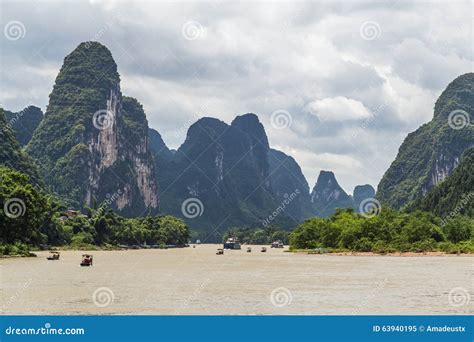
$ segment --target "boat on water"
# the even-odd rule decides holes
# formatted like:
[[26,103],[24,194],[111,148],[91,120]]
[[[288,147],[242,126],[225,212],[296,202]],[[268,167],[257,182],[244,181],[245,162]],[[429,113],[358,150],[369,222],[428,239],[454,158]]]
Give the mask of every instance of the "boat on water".
[[272,241],[271,248],[284,248],[284,245],[282,241],[281,240],[278,240],[273,242]]
[[50,254],[47,256],[47,260],[59,260],[60,256],[60,253],[55,251],[50,251]]
[[82,260],[80,264],[80,266],[92,266],[93,264],[93,256],[88,254],[83,254],[82,256]]
[[239,242],[237,237],[229,237],[224,244],[224,249],[235,250],[239,250],[241,249],[241,245]]

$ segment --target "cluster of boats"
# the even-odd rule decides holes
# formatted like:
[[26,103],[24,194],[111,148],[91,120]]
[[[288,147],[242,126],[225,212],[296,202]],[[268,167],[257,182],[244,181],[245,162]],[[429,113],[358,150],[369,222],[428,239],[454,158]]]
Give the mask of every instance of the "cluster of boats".
[[[241,245],[237,237],[230,237],[224,242],[223,247],[223,248],[218,249],[216,253],[218,255],[222,255],[224,254],[224,250],[241,250]],[[284,248],[284,245],[282,241],[278,240],[273,242],[272,241],[271,248]],[[267,247],[262,246],[264,247],[261,247],[260,252],[267,252]],[[249,245],[246,250],[247,253],[251,253],[252,249]]]
[[[92,266],[93,264],[93,255],[88,254],[84,254],[82,255],[82,259],[80,265],[81,266]],[[50,251],[50,253],[47,257],[46,259],[52,261],[61,259],[60,258],[60,252],[54,251]]]

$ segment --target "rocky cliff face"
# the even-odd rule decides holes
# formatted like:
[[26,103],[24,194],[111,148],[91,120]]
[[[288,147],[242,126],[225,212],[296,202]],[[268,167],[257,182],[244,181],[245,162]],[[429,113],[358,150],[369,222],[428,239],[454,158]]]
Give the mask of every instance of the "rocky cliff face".
[[320,217],[327,217],[333,214],[337,208],[352,208],[353,206],[352,198],[341,188],[336,179],[333,172],[329,171],[321,171],[319,175],[316,183],[311,193],[311,201],[314,214]]
[[109,50],[97,42],[81,43],[66,59],[57,77],[45,116],[28,145],[27,150],[38,162],[41,174],[49,185],[61,195],[70,200],[70,204],[78,207],[93,205],[109,198],[114,198],[113,206],[125,215],[142,215],[147,212],[155,212],[158,207],[157,189],[155,177],[155,168],[148,144],[148,124],[142,107],[135,99],[123,97],[120,88],[120,80],[116,65]]
[[23,146],[27,144],[30,140],[34,132],[43,118],[43,113],[40,108],[33,106],[28,106],[19,112],[15,113],[9,111],[5,111],[6,121],[7,119],[7,125],[15,132],[15,136],[19,143]]
[[452,173],[459,163],[461,154],[467,149],[474,145],[474,78],[474,73],[469,73],[458,77],[446,88],[436,102],[433,119],[428,123],[422,126],[414,132],[409,134],[401,146],[395,160],[386,172],[378,186],[377,196],[383,204],[396,208],[401,208],[413,201],[422,197]]
[[313,216],[313,211],[311,207],[311,202],[308,184],[302,172],[300,167],[292,157],[274,149],[270,149],[269,154],[270,173],[271,187],[279,202],[283,204],[286,200],[290,199],[289,203],[285,206],[285,213],[296,222],[300,222],[309,217]]
[[442,218],[444,222],[451,219],[456,216],[463,215],[474,217],[474,146],[464,151],[461,156],[459,165],[440,183],[428,192],[426,196],[415,201],[409,206],[408,210],[418,210],[429,211]]
[[355,211],[359,212],[360,203],[366,199],[373,198],[375,197],[375,190],[371,185],[367,184],[363,185],[358,185],[354,188],[353,195],[353,202],[354,202],[353,206]]
[[[274,218],[272,215],[281,203],[271,187],[268,140],[262,125],[255,114],[246,114],[238,117],[229,125],[214,118],[202,118],[190,127],[185,141],[174,155],[166,149],[155,134],[155,155],[161,157],[154,159],[163,166],[158,171],[158,179],[163,213],[171,214],[184,218],[192,228],[212,235],[232,226],[252,225],[254,227],[262,227],[270,223],[282,223],[289,226],[290,219],[281,211]],[[199,200],[202,204],[199,214],[191,218],[183,206],[186,200]],[[269,216],[273,217],[267,222]]]

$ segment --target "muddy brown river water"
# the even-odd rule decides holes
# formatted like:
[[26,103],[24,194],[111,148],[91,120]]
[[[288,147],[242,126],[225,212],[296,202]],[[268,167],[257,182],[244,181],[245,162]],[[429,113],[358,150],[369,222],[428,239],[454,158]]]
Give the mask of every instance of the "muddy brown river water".
[[305,315],[316,314],[469,314],[474,312],[474,258],[470,256],[401,257],[389,256],[345,256],[294,254],[271,248],[265,253],[260,253],[260,246],[253,246],[252,253],[247,253],[245,247],[239,251],[226,251],[224,255],[215,255],[218,245],[198,245],[194,248],[157,250],[94,251],[94,267],[79,267],[82,251],[62,251],[60,261],[46,261],[47,252],[39,252],[37,258],[13,258],[0,260],[0,303],[3,314],[128,314],[257,315],[284,314]]

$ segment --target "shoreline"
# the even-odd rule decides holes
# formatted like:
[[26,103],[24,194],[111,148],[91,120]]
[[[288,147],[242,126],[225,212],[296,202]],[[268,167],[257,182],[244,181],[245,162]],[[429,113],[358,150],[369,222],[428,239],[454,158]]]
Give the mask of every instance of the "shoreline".
[[449,253],[441,251],[412,252],[392,252],[388,253],[366,252],[355,252],[357,251],[337,252],[315,253],[310,250],[298,250],[296,251],[286,251],[288,252],[298,254],[304,254],[318,256],[330,255],[333,256],[365,256],[378,257],[382,256],[399,257],[431,257],[446,256],[450,257],[467,256],[474,256],[474,253]]
[[[315,256],[349,256],[372,257],[381,257],[385,256],[394,257],[438,257],[442,256],[451,257],[465,257],[474,256],[474,253],[451,253],[440,251],[412,252],[394,252],[386,253],[368,252],[346,251],[334,251],[320,252],[308,249],[309,250],[294,250],[284,249],[283,253],[303,254]],[[101,247],[97,246],[87,246],[76,248],[72,248],[69,246],[59,246],[48,249],[37,249],[31,250],[29,255],[0,255],[0,259],[19,258],[33,258],[37,257],[36,252],[46,252],[50,251],[67,252],[71,251],[72,252],[84,251],[91,252],[98,251],[102,252],[109,251],[127,251],[150,250],[158,250],[190,248],[193,244],[187,246],[166,248],[125,248],[117,246],[105,246]],[[218,246],[222,244],[201,244],[204,245],[213,245]],[[253,247],[258,247],[262,245],[250,245]]]

